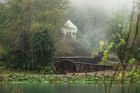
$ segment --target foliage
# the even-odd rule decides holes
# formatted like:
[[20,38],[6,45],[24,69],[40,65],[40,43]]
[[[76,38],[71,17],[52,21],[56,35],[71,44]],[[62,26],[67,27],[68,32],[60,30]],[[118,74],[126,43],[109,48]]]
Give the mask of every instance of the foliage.
[[[136,24],[134,21],[136,20],[136,16],[133,12],[132,16],[129,16],[128,12],[126,11],[121,10],[117,12],[116,12],[112,18],[110,19],[107,33],[108,41],[110,42],[114,42],[116,45],[110,50],[113,52],[116,54],[117,54],[117,55],[120,60],[121,61],[125,60],[125,57],[123,56],[122,55],[125,50],[126,54],[129,52],[131,43],[132,43],[132,40],[134,36],[134,34],[136,30],[135,28]],[[137,36],[135,48],[133,54],[131,55],[137,59],[135,60],[139,60],[139,56],[138,58],[139,52],[139,47],[138,49],[139,43],[139,38],[140,34],[139,32]],[[127,42],[127,38],[129,35],[129,31],[131,31],[131,34],[128,42]],[[131,18],[132,23],[131,21],[130,23],[129,17],[132,17],[133,15],[133,18]],[[126,43],[127,43],[128,43],[127,47],[125,47]],[[130,26],[131,24],[131,28]]]
[[[99,43],[101,50],[104,54],[103,59],[102,58],[103,62],[106,62],[107,60],[107,55],[112,48],[115,44],[114,42],[111,42],[109,45],[108,42],[100,41]],[[105,48],[106,45],[106,50]]]
[[0,59],[3,58],[5,52],[2,46],[0,44]]
[[[107,35],[108,39],[110,42],[115,40],[117,42],[118,41],[117,37],[115,37],[116,32],[117,34],[121,34],[118,36],[122,36],[120,37],[125,36],[123,34],[124,32],[126,37],[128,28],[129,24],[128,25],[129,21],[129,13],[128,12],[123,10],[118,10],[120,11],[115,12],[112,17],[113,18],[109,19],[109,22],[107,31]],[[127,29],[125,29],[126,27]]]
[[[70,43],[69,45],[67,40],[62,40],[60,41],[56,44],[57,51],[56,49],[56,56],[66,56],[68,54],[74,54],[74,48],[70,46]],[[63,45],[63,46],[62,47],[62,45]]]
[[[57,84],[59,83],[64,84],[64,83],[73,84],[77,83],[80,84],[96,84],[101,82],[105,79],[104,78],[103,74],[98,74],[96,73],[92,75],[62,75],[46,74],[40,73],[42,74],[37,74],[32,72],[31,74],[31,72],[29,73],[25,72],[27,73],[14,73],[16,72],[9,74],[5,73],[1,74],[0,77],[0,81],[18,81],[16,82],[20,81],[25,82],[25,81],[30,82],[47,82],[49,85],[50,83]],[[132,75],[134,80],[137,84],[138,83],[140,79],[138,78],[140,77],[139,73],[138,73],[134,71],[133,73],[133,71],[131,72],[126,73],[124,79],[125,77],[125,82],[131,82],[131,81]],[[116,82],[119,82],[121,80],[122,74],[121,72],[120,74],[115,77]],[[111,74],[107,74],[106,76],[105,74],[106,81],[110,81],[112,77],[112,75]]]
[[[54,40],[55,41],[57,41],[61,39],[60,35],[60,31],[63,24],[64,24],[65,14],[65,10],[67,9],[68,1],[66,0],[7,0],[9,1],[5,1],[5,3],[0,3],[0,60],[2,61],[9,67],[21,69],[32,69],[32,53],[32,33],[33,35],[32,29],[37,27],[37,25],[47,27],[47,32],[51,38],[52,36]],[[40,33],[37,33],[36,31],[36,35]],[[41,34],[45,34],[47,33],[43,33]],[[36,39],[35,36],[34,37],[34,39]],[[55,42],[55,44],[58,43],[56,42]],[[46,44],[45,46],[42,47],[46,47]],[[48,42],[46,41],[45,41],[43,42]]]
[[43,27],[39,27],[34,29],[36,30],[33,32],[32,43],[33,57],[33,61],[32,66],[33,64],[33,69],[39,69],[39,70],[43,67],[49,65],[51,64],[49,63],[52,63],[54,55],[55,50],[54,46],[53,39],[49,33],[47,29],[48,28]]

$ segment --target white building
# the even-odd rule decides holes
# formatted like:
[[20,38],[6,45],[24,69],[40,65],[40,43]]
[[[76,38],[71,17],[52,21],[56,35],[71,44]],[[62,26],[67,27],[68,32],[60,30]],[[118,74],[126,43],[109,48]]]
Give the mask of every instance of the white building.
[[76,36],[78,29],[69,19],[64,25],[62,29],[62,32],[66,38],[71,39],[72,39],[76,40]]

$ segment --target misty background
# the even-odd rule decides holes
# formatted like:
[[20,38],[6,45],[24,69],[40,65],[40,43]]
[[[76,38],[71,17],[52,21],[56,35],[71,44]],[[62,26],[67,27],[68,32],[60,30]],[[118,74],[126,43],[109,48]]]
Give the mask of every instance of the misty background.
[[122,16],[124,14],[123,18],[124,18],[123,20],[128,20],[127,18],[129,17],[125,18],[126,15],[130,15],[130,13],[132,8],[132,4],[133,0],[70,0],[71,2],[70,14],[71,13],[70,19],[78,28],[78,32],[77,39],[85,45],[90,51],[95,50],[97,49],[95,48],[99,48],[99,41],[101,40],[105,41],[109,38],[106,34],[108,30],[109,29],[107,29],[111,22],[111,18],[112,20],[118,12],[119,15],[120,11]]
[[[123,21],[127,20],[129,19],[125,19],[125,16],[129,15],[131,11],[132,5],[133,0],[70,0],[70,6],[68,10],[68,15],[69,15],[66,20],[71,20],[78,28],[77,40],[79,41],[87,48],[91,51],[92,50],[97,50],[95,49],[99,48],[99,41],[101,40],[105,41],[108,40],[109,37],[108,36],[106,33],[108,32],[108,27],[111,23],[111,19],[113,19],[117,13],[119,14],[121,10],[121,15],[125,15],[122,17],[124,18]],[[0,0],[0,1],[4,1],[5,0]]]

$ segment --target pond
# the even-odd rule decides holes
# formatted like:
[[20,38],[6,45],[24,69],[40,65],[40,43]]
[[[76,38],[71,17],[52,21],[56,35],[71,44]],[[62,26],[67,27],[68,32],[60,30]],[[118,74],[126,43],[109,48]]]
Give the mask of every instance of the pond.
[[[101,84],[91,85],[87,85],[71,84],[53,84],[37,83],[9,83],[7,84],[3,83],[5,84],[0,84],[0,93],[105,93],[104,90],[104,86],[101,82]],[[124,85],[125,93],[140,93],[140,86],[138,85],[132,85],[129,89],[128,85]],[[111,93],[121,93],[121,86],[117,84],[113,85]]]

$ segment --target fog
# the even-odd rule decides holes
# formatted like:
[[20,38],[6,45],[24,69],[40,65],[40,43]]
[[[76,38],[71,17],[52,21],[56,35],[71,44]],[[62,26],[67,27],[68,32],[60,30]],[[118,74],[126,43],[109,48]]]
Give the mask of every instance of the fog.
[[[89,48],[99,47],[98,44],[99,41],[102,40],[107,40],[106,34],[105,30],[107,29],[107,24],[109,24],[108,20],[112,18],[115,13],[120,10],[124,10],[125,11],[129,14],[130,14],[132,8],[133,0],[70,0],[71,2],[71,4],[74,9],[73,13],[75,13],[75,16],[73,17],[77,17],[75,19],[71,19],[75,24],[76,25],[78,26],[79,30],[78,36],[80,36],[79,40]],[[92,45],[93,43],[93,47]],[[124,13],[125,15],[125,12]]]
[[[95,47],[100,40],[105,40],[107,39],[105,30],[107,26],[108,22],[107,22],[116,12],[120,10],[124,10],[129,13],[131,12],[133,0],[70,0],[72,5],[73,8],[74,6],[74,11],[76,15],[74,16],[77,17],[76,20],[71,20],[78,26],[79,30],[79,33],[77,34],[81,36],[80,39],[85,45],[85,46],[92,47],[94,47],[90,45],[93,43]],[[86,20],[82,22],[81,21],[81,20]],[[80,27],[79,24],[79,20],[80,22]],[[86,15],[86,19],[85,17]],[[82,24],[82,28],[81,26]],[[92,39],[92,43],[91,41]]]
[[71,0],[72,4],[78,8],[86,8],[87,7],[98,8],[109,11],[112,11],[120,9],[123,7],[130,8],[132,5],[133,0]]

